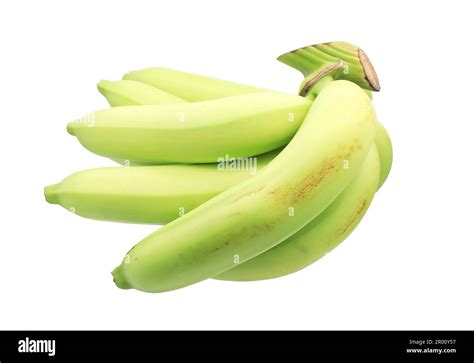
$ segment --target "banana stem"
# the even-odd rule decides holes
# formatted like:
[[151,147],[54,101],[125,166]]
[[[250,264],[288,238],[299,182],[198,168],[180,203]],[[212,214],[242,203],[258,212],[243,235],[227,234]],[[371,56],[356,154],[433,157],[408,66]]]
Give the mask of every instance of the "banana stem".
[[380,86],[376,72],[365,52],[357,46],[344,42],[332,42],[328,43],[317,44],[297,49],[283,54],[276,59],[302,72],[305,78],[300,87],[300,95],[307,98],[314,99],[320,91],[324,87],[333,80],[342,79],[354,82],[365,90],[376,91],[380,91]]
[[[302,83],[301,88],[299,94],[304,97],[310,100],[314,100],[324,87],[325,88],[330,82],[334,81],[334,77],[329,73],[336,70],[337,68],[330,67],[332,68],[325,69],[320,72],[313,77],[308,81]],[[327,75],[322,75],[325,73]],[[337,66],[338,64],[334,65]]]

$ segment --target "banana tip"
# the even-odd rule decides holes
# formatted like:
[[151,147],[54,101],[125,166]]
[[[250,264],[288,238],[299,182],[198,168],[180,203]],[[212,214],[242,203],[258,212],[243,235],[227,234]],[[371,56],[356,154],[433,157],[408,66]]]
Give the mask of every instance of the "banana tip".
[[56,204],[58,203],[58,199],[57,186],[55,183],[54,185],[50,185],[45,187],[44,190],[44,195],[47,202],[51,204]]
[[106,80],[101,80],[101,81],[97,83],[97,89],[102,93],[106,91],[106,87],[110,84],[110,81]]
[[131,287],[129,283],[127,281],[123,273],[121,266],[117,266],[112,272],[113,280],[117,287],[123,289],[130,289]]
[[125,73],[122,78],[123,80],[127,80],[132,76],[134,72],[132,71],[128,71],[130,72]]
[[68,123],[67,128],[67,132],[71,135],[75,136],[75,126],[73,122],[69,122],[71,123]]

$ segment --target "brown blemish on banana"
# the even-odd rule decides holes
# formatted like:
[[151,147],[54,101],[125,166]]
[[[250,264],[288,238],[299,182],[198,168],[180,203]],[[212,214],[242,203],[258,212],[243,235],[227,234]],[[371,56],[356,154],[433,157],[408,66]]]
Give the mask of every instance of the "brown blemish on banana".
[[293,206],[304,200],[309,193],[316,188],[330,175],[337,172],[342,169],[344,160],[349,160],[354,151],[361,148],[361,146],[358,138],[354,138],[349,146],[342,146],[336,156],[329,158],[323,162],[319,168],[310,172],[300,183],[286,187],[281,187],[268,193],[269,196],[287,205]]
[[251,240],[260,235],[266,235],[270,231],[275,228],[279,221],[274,221],[272,222],[268,222],[262,225],[255,225],[248,227],[243,228],[240,233],[229,236],[221,243],[208,252],[210,254],[214,253],[223,249],[235,243],[246,240]]
[[308,252],[308,247],[304,244],[296,244],[295,246],[297,251],[301,253],[303,255],[307,255],[309,251]]
[[227,246],[231,243],[231,240],[227,240],[223,242],[224,243],[220,245],[213,249],[211,252],[215,252],[218,251]]
[[235,199],[232,203],[234,203],[238,201],[243,198],[253,195],[259,192],[264,189],[265,186],[261,186],[256,190],[249,192],[246,193],[242,195]]
[[359,208],[353,216],[347,221],[343,227],[339,229],[339,235],[344,235],[347,231],[354,223],[357,219],[359,219],[361,215],[365,210],[368,203],[369,202],[365,199],[364,199],[361,204]]
[[[354,224],[357,220],[361,218],[361,216],[365,211],[369,202],[367,199],[363,199],[359,207],[356,212],[347,219],[343,226],[334,231],[331,235],[326,236],[326,240],[320,242],[321,245],[328,245],[332,241],[342,237]],[[294,244],[297,251],[306,256],[309,252],[308,247],[304,244]],[[322,257],[336,246],[332,246],[331,248],[318,258]]]

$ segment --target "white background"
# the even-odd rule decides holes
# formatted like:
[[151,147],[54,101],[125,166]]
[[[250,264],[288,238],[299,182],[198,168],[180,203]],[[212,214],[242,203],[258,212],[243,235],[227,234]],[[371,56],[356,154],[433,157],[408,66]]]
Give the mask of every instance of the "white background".
[[[376,1],[115,1],[18,1],[0,4],[1,70],[0,88],[1,158],[0,329],[474,329],[473,166],[473,84],[472,11],[468,2]],[[119,79],[125,71],[152,66],[173,68],[295,93],[302,75],[275,60],[280,53],[305,45],[342,39],[361,46],[369,54],[381,80],[382,91],[374,97],[379,118],[391,134],[394,146],[394,163],[391,175],[358,228],[340,247],[306,270],[277,280],[249,283],[208,281],[170,293],[152,294],[116,289],[110,274],[128,249],[157,227],[85,220],[43,200],[43,186],[57,182],[74,171],[113,163],[90,153],[66,132],[66,123],[91,111],[108,106],[94,86],[100,79]]]

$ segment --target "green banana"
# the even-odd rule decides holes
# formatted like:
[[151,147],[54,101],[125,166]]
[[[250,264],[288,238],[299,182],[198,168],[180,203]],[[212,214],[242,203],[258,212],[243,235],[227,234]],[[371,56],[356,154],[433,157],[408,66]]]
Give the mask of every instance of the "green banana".
[[48,203],[58,204],[80,216],[101,220],[137,223],[162,224],[167,223],[190,211],[211,198],[258,173],[265,166],[279,153],[279,149],[253,158],[238,160],[223,160],[217,164],[144,166],[99,168],[86,170],[72,174],[59,183],[45,187],[45,196]]
[[123,76],[123,80],[131,80],[141,82],[160,89],[188,101],[203,101],[220,98],[245,94],[267,92],[268,90],[261,88],[194,74],[162,68],[150,68],[129,72]]
[[359,174],[343,192],[317,217],[293,235],[281,243],[267,251],[215,277],[220,280],[249,281],[275,278],[295,272],[313,263],[342,242],[356,227],[369,207],[378,186],[380,171],[380,162],[378,157],[377,148],[373,145],[363,165]]
[[140,82],[130,80],[112,81],[102,80],[96,85],[99,91],[107,100],[112,107],[134,105],[147,105],[168,104],[185,103],[186,101],[159,89]]
[[101,110],[68,124],[68,132],[77,137],[84,147],[97,154],[117,159],[123,159],[135,162],[158,163],[202,163],[215,162],[226,155],[233,157],[248,157],[271,151],[288,143],[298,129],[312,102],[302,97],[272,92],[242,95],[192,103],[165,105],[127,106]]
[[[359,87],[348,81],[335,81],[326,87],[315,101],[298,132],[285,149],[256,177],[236,185],[205,203],[189,213],[163,227],[130,250],[121,265],[113,271],[114,280],[119,287],[152,292],[168,291],[189,285],[217,275],[235,266],[235,262],[244,262],[273,247],[303,227],[319,214],[345,189],[358,173],[374,141],[375,112],[369,99]],[[288,212],[294,209],[294,215]]]

